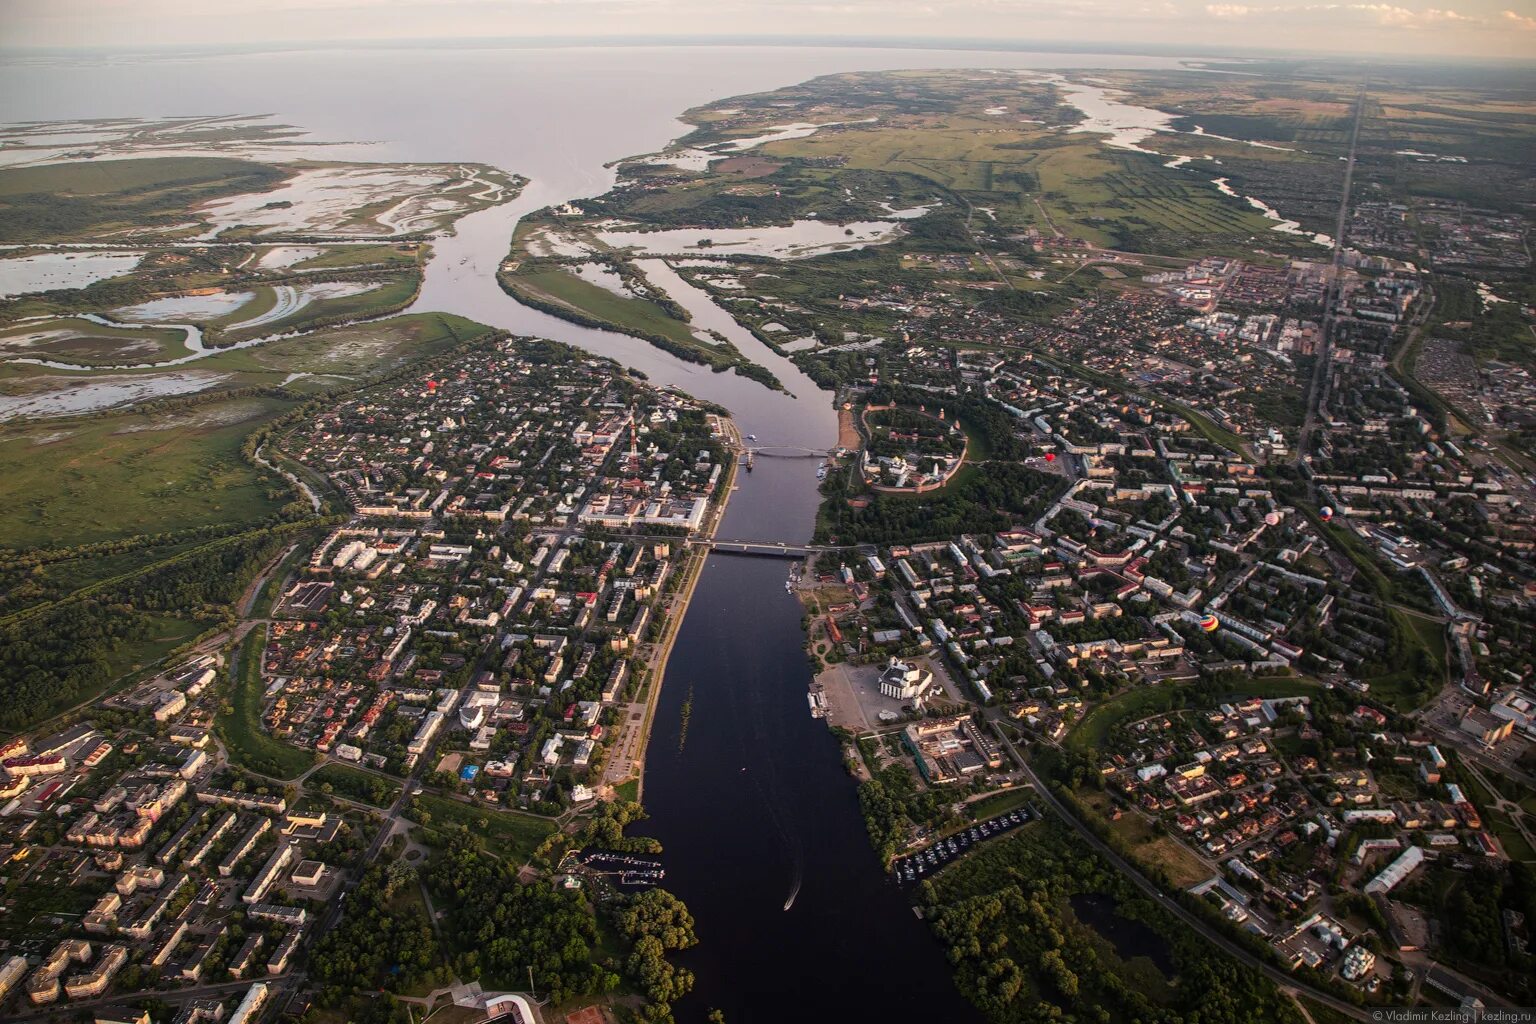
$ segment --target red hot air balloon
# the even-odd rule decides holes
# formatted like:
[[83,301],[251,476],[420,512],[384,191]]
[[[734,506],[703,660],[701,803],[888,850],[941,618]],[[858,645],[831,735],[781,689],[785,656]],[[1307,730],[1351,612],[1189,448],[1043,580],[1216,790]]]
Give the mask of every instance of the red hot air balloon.
[[1220,621],[1216,615],[1210,614],[1201,619],[1200,624],[1200,628],[1206,632],[1214,632],[1220,627]]
[[1045,460],[1048,462],[1053,462],[1055,458],[1055,453],[1045,453]]

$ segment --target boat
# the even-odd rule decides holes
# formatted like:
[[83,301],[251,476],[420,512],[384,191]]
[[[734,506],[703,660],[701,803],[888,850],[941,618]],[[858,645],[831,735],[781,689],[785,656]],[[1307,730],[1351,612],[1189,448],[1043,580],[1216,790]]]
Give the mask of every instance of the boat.
[[747,472],[752,472],[755,459],[753,451],[748,450],[744,463],[744,467]]
[[811,716],[818,719],[825,717],[827,709],[822,694],[814,692],[810,692],[807,695]]
[[756,441],[758,437],[754,434],[748,433],[745,439],[749,441]]

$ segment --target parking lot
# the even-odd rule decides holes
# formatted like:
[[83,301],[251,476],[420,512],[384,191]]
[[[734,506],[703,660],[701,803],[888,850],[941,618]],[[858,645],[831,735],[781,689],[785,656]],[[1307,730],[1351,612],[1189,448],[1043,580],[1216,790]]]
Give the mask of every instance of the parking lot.
[[976,824],[932,844],[923,850],[896,860],[891,868],[897,881],[902,884],[912,884],[929,874],[933,873],[964,854],[974,845],[1012,830],[1039,816],[1032,808],[1022,808]]

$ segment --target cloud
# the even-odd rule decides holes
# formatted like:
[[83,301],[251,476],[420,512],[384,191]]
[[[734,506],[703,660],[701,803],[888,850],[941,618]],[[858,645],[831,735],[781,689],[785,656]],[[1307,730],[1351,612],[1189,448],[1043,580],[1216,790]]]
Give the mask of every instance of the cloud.
[[1524,31],[1536,31],[1536,17],[1525,16],[1511,10],[1506,10],[1502,12],[1504,19],[1518,29]]
[[[1280,5],[1259,7],[1232,3],[1207,4],[1205,10],[1208,15],[1223,19],[1260,18],[1331,17],[1342,20],[1368,23],[1383,27],[1420,29],[1437,26],[1488,27],[1486,19],[1460,13],[1451,9],[1427,8],[1417,10],[1391,4],[1377,3]],[[1524,18],[1507,10],[1504,15],[1521,23],[1523,27],[1536,28],[1536,19]]]

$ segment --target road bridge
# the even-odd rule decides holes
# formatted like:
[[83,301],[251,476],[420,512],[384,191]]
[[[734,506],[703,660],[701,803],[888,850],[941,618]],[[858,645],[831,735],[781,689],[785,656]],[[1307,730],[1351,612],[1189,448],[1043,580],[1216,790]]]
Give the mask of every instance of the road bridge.
[[705,541],[704,544],[712,551],[724,553],[750,555],[798,560],[803,560],[819,548],[812,546],[767,542],[720,541]]
[[821,450],[802,446],[780,445],[744,445],[741,449],[743,453],[750,453],[756,456],[771,458],[825,458],[831,456],[835,450]]

